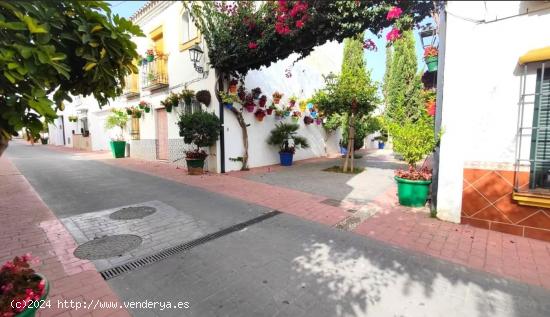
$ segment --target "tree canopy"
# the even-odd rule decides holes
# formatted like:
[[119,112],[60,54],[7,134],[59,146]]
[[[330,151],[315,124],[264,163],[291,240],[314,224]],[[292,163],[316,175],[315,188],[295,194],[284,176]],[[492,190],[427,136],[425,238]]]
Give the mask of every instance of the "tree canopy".
[[112,14],[108,4],[102,1],[0,1],[0,155],[11,135],[15,135],[24,127],[33,135],[38,135],[42,127],[41,116],[48,122],[56,117],[56,109],[62,109],[64,101],[71,101],[70,95],[92,95],[101,106],[122,93],[126,75],[139,72],[137,67],[131,63],[137,57],[136,46],[130,37],[143,35],[139,28],[127,19]]
[[[266,1],[262,2],[246,1],[231,2],[227,1],[185,1],[184,5],[191,10],[196,23],[207,44],[210,64],[218,70],[224,72],[246,74],[249,70],[267,66],[294,53],[298,53],[302,57],[307,56],[317,46],[332,40],[340,41],[368,30],[378,35],[384,28],[395,23],[394,18],[388,16],[388,12],[398,1],[330,1],[300,0],[298,1]],[[405,24],[399,26],[403,29],[410,28],[430,14],[434,4],[430,1],[404,1],[399,3],[400,9],[406,12],[409,18]]]

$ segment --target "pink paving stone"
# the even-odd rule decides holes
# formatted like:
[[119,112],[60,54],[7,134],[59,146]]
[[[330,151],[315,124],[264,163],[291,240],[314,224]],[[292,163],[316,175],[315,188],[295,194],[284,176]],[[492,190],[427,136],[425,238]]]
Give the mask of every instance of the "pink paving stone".
[[[96,290],[98,295],[95,300],[108,295],[118,299],[115,294],[97,272],[92,263],[75,258],[70,251],[77,245],[65,228],[39,197],[32,187],[7,158],[0,158],[0,192],[4,193],[0,198],[0,218],[9,220],[10,228],[2,228],[1,238],[9,243],[0,243],[0,263],[9,260],[15,256],[31,251],[34,256],[40,258],[40,263],[35,269],[47,277],[50,283],[50,290],[49,299],[56,302],[51,308],[45,308],[38,311],[38,316],[69,316],[78,312],[67,309],[58,309],[56,301],[70,296],[76,298],[84,298],[88,286]],[[130,315],[125,311],[115,310],[109,313],[119,313],[126,317]],[[18,208],[10,208],[15,204]],[[87,284],[82,284],[85,279]],[[87,314],[92,315],[89,310]]]

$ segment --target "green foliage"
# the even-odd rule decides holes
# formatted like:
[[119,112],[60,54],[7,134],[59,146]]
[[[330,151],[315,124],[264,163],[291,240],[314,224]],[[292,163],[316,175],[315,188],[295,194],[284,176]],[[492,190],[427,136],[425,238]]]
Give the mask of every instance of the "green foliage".
[[107,129],[111,129],[117,127],[119,127],[121,131],[120,138],[122,141],[123,137],[123,132],[125,128],[128,121],[128,116],[125,110],[119,109],[111,109],[111,113],[106,119],[105,124],[105,128]]
[[420,76],[417,73],[417,61],[413,31],[408,31],[403,33],[402,37],[394,42],[393,53],[391,60],[390,73],[386,77],[385,87],[387,87],[385,116],[387,120],[398,122],[406,120],[417,120],[425,111],[424,102],[422,98],[422,85]]
[[112,15],[108,4],[102,1],[0,1],[0,137],[7,138],[25,127],[34,136],[38,135],[42,128],[41,116],[48,122],[56,118],[56,109],[63,109],[62,104],[64,100],[72,101],[69,95],[93,95],[102,107],[108,100],[121,94],[125,76],[139,71],[131,61],[137,57],[136,46],[131,40],[131,36],[142,36],[141,30],[129,21],[117,15]]
[[401,154],[406,162],[411,166],[415,167],[417,162],[423,159],[423,158],[434,150],[437,140],[434,134],[434,127],[433,118],[425,113],[417,120],[413,122],[409,120],[403,123],[391,122],[388,127],[393,139],[393,147],[396,152]]
[[[299,128],[299,124],[281,122],[272,130],[268,138],[267,143],[275,146],[279,146],[281,152],[290,152],[294,153],[295,147],[308,148],[309,146],[307,139],[296,134]],[[289,140],[293,140],[293,145],[289,145]]]
[[338,114],[333,114],[329,116],[326,121],[323,125],[326,130],[330,132],[337,130],[337,128],[341,127],[342,125],[342,116]]
[[[184,6],[191,9],[196,23],[208,46],[209,61],[213,67],[220,71],[246,74],[249,70],[267,66],[294,53],[298,53],[302,57],[309,55],[315,47],[332,40],[342,41],[368,29],[376,34],[393,23],[385,18],[388,10],[396,1],[327,1],[303,0],[307,5],[307,19],[302,28],[294,28],[290,33],[282,35],[277,33],[275,27],[277,21],[278,1],[266,1],[259,3],[252,1],[237,1],[235,10],[224,10],[218,7],[214,1],[185,1]],[[413,17],[413,22],[417,23],[429,15],[433,5],[431,1],[405,1],[398,4],[402,9]],[[287,1],[287,7],[291,8],[297,1]],[[249,48],[250,42],[257,43],[257,48]]]
[[220,133],[221,123],[218,117],[212,113],[199,111],[191,114],[185,113],[181,114],[178,121],[179,131],[179,135],[184,138],[184,142],[187,144],[193,144],[199,149],[202,147],[208,147],[214,145],[218,139]]

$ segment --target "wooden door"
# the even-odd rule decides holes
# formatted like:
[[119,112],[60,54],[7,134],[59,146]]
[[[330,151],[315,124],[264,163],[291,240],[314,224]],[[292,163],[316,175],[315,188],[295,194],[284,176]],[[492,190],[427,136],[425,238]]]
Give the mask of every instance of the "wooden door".
[[157,109],[156,112],[157,139],[158,144],[157,149],[157,158],[160,160],[168,160],[168,132],[167,117],[167,113],[165,109]]

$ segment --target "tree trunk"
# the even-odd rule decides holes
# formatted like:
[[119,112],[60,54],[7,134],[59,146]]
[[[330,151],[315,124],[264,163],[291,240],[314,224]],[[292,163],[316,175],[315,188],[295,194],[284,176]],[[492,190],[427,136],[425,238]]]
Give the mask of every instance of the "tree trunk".
[[348,121],[348,140],[346,157],[344,162],[343,171],[344,172],[346,172],[348,168],[349,160],[349,159],[353,146],[354,145],[350,142],[352,141],[351,136],[351,121]]
[[351,142],[350,140],[351,146],[351,171],[353,174],[354,170],[354,155],[355,151],[354,147],[355,131],[354,118],[355,120],[354,113],[352,113],[350,121],[351,121],[350,134],[349,132],[350,136]]
[[8,142],[10,141],[10,137],[9,139],[7,132],[3,131],[0,131],[0,158],[4,152],[7,148],[8,146]]

